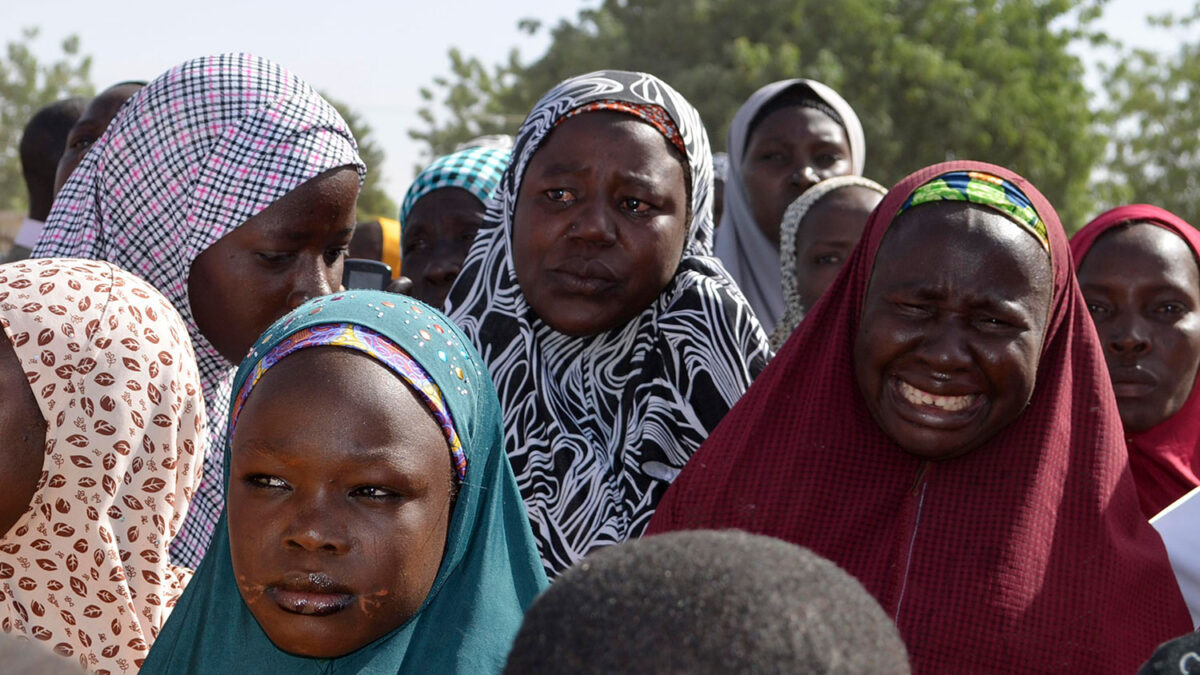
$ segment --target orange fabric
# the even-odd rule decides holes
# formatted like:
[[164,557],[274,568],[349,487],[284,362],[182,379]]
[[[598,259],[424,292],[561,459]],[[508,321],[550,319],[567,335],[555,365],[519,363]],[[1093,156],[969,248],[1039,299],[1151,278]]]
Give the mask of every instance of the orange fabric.
[[398,279],[401,274],[402,253],[401,244],[401,233],[402,227],[399,221],[386,218],[378,218],[381,234],[381,258],[383,262],[391,267],[392,280]]

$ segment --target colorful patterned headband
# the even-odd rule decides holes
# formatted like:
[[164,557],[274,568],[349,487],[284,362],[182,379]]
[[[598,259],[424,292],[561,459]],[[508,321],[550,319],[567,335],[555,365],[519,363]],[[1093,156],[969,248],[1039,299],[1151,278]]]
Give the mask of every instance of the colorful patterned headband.
[[251,391],[265,373],[285,357],[301,349],[320,346],[334,346],[352,349],[365,353],[386,366],[403,380],[428,407],[446,437],[457,476],[460,481],[465,479],[467,463],[464,450],[441,391],[424,369],[403,350],[385,337],[364,327],[346,323],[309,326],[300,330],[279,343],[261,358],[235,398],[229,432],[231,438],[241,410]]
[[510,160],[510,152],[487,147],[474,147],[452,153],[437,158],[421,171],[407,191],[400,212],[400,222],[406,224],[412,209],[421,198],[434,191],[444,188],[457,188],[466,190],[484,204],[491,198]]
[[687,153],[683,138],[676,125],[666,110],[657,105],[649,104],[638,104],[615,100],[600,100],[583,105],[568,112],[555,122],[555,127],[567,119],[587,112],[604,111],[614,111],[634,116],[656,128],[673,145],[686,157]]
[[937,177],[917,188],[897,212],[898,216],[914,206],[935,202],[954,201],[963,201],[989,207],[999,212],[1018,224],[1035,237],[1049,256],[1051,250],[1046,226],[1029,199],[1016,185],[1004,179],[990,174],[973,171],[954,171]]

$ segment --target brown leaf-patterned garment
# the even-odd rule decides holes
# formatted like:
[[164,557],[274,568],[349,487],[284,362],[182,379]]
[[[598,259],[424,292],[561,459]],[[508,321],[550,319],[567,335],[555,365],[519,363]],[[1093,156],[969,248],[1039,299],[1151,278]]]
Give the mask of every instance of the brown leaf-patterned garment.
[[104,261],[38,259],[0,266],[0,322],[13,345],[47,425],[42,475],[28,509],[0,541],[0,629],[29,639],[98,673],[136,672],[192,573],[168,563],[168,544],[179,529],[198,481],[202,464],[205,414],[195,359],[186,328],[173,306],[147,283]]

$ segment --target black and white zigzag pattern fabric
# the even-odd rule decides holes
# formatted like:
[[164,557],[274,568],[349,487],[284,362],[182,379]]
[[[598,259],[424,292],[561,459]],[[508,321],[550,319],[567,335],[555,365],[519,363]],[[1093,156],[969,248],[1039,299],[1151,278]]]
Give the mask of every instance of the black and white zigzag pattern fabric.
[[[765,335],[745,299],[712,254],[712,167],[709,141],[697,111],[676,91],[651,74],[604,70],[570,79],[550,91],[532,110],[519,132],[510,163],[446,305],[449,314],[475,342],[495,380],[503,407],[507,451],[518,479],[548,573],[553,576],[596,548],[640,536],[670,482],[766,364],[770,352]],[[520,181],[531,159],[559,119],[577,107],[600,99],[658,105],[667,111],[683,136],[693,185],[692,216],[687,243],[676,274],[653,304],[621,329],[579,339],[558,333],[538,319],[527,305],[514,272],[511,251],[512,222]]]
[[190,306],[187,281],[192,262],[205,249],[304,182],[334,167],[355,166],[362,182],[367,172],[348,126],[339,113],[307,83],[272,61],[246,54],[225,54],[192,59],[169,70],[143,88],[125,104],[104,135],[93,145],[59,193],[33,256],[86,258],[109,261],[150,282],[172,302],[189,328],[201,376],[209,429],[202,480],[180,532],[171,543],[172,562],[194,569],[200,563],[224,505],[222,462],[232,379],[237,367],[221,356],[197,327]]

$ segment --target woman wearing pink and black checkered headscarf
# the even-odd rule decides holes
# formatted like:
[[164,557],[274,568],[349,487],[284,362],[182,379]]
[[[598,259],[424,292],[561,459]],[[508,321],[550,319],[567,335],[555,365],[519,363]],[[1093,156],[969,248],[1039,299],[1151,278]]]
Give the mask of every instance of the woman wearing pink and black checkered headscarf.
[[306,83],[271,61],[244,54],[227,54],[189,60],[155,79],[127,103],[102,138],[93,146],[59,194],[33,256],[38,257],[77,257],[108,260],[150,281],[177,307],[188,325],[200,369],[210,425],[204,477],[181,532],[171,546],[177,563],[195,567],[206,549],[223,503],[221,471],[230,383],[238,362],[261,331],[277,318],[311,297],[338,289],[344,253],[354,229],[354,204],[366,171],[349,128],[337,111]]

